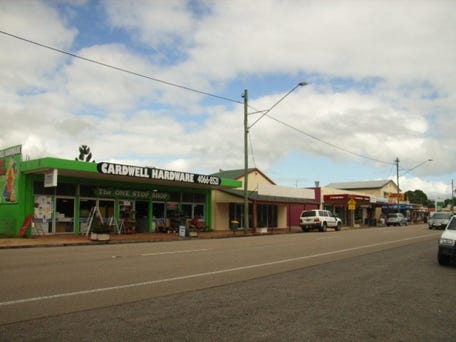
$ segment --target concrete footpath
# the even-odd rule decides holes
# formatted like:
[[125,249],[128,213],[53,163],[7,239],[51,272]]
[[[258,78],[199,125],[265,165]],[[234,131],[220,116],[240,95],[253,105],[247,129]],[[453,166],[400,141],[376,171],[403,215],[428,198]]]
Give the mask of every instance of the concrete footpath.
[[[69,234],[56,234],[52,235],[35,235],[31,237],[19,238],[12,238],[0,237],[0,249],[11,248],[17,248],[63,246],[92,245],[100,244],[100,242],[90,241],[90,236]],[[136,234],[111,234],[110,244],[123,243],[153,242],[176,241],[183,239],[178,234],[172,233],[138,233]],[[186,237],[185,239],[203,239],[224,238],[254,236],[290,233],[297,233],[302,231],[298,226],[291,228],[282,228],[268,229],[267,233],[253,232],[244,233],[241,229],[234,233],[229,230],[219,230],[208,232],[198,232],[197,237]]]

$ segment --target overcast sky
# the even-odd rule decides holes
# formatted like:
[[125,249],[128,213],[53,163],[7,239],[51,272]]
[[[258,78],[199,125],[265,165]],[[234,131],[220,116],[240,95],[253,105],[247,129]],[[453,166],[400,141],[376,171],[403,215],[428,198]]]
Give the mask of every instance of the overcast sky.
[[[249,166],[258,168],[279,185],[303,187],[334,182],[397,179],[395,159],[399,158],[400,187],[403,191],[421,189],[431,198],[451,198],[451,181],[456,179],[456,1],[392,1],[228,0],[162,0],[50,1],[0,0],[0,149],[22,143],[24,155],[32,159],[46,156],[74,159],[81,144],[89,145],[96,160],[210,174],[222,170],[244,168],[243,90],[248,89],[249,128]],[[130,72],[116,70],[27,42],[19,37]],[[297,88],[275,107],[281,98],[303,80],[310,84]],[[272,108],[271,112],[253,124],[260,116],[253,112]]]

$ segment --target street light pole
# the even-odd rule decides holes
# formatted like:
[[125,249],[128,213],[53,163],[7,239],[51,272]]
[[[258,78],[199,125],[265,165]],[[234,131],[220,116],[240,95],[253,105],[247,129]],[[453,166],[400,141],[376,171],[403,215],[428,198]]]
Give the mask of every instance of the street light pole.
[[400,194],[399,181],[399,158],[397,157],[395,161],[396,163],[396,168],[397,174],[396,178],[397,182],[397,212],[400,213],[400,202],[399,198]]
[[454,192],[455,194],[453,179],[451,181],[451,195],[452,193],[451,198],[451,210],[454,214],[455,203],[454,202]]
[[264,111],[259,111],[255,113],[263,113],[260,117],[249,126],[248,123],[248,91],[246,88],[243,95],[244,101],[244,179],[243,183],[244,187],[244,233],[247,233],[249,228],[249,212],[248,189],[248,139],[249,129],[252,127],[275,107],[280,103],[297,88],[303,86],[308,85],[308,82],[300,82],[283,96],[274,104],[268,109]]
[[[399,214],[400,210],[400,203],[399,198],[400,194],[399,181],[399,159],[397,156],[395,160],[396,166],[396,170],[397,176],[396,174],[397,186],[397,211]],[[422,165],[426,163],[426,162],[430,162],[433,161],[432,159],[428,159],[424,161],[415,166],[410,169],[409,169],[404,173],[401,175],[403,176],[408,173]]]
[[248,204],[249,206],[248,197],[248,129],[249,131],[248,122],[248,90],[245,88],[243,97],[244,99],[244,179],[243,183],[244,187],[244,220],[243,224],[244,228],[244,233],[248,233],[249,223],[249,211]]

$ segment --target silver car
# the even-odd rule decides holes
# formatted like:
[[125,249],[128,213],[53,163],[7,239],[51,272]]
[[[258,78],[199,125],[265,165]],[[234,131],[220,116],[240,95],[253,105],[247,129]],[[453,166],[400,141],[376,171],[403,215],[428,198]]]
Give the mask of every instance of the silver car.
[[386,221],[386,225],[389,226],[393,225],[394,226],[398,226],[407,225],[408,222],[407,221],[406,217],[401,213],[391,213],[387,215]]
[[445,229],[450,220],[454,213],[450,212],[436,212],[434,213],[433,213],[428,222],[429,228],[430,229]]

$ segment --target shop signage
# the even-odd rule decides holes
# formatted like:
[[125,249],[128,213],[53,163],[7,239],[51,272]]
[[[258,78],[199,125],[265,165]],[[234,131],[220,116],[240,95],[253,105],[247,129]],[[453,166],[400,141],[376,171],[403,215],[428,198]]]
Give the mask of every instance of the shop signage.
[[150,199],[158,201],[167,201],[170,196],[168,193],[153,191],[128,190],[122,189],[98,188],[95,191],[95,195],[98,197],[106,197],[110,198],[114,197],[134,199],[140,200],[143,199],[143,200]]
[[56,169],[52,169],[44,174],[44,187],[55,187],[57,186],[58,170]]
[[348,210],[355,210],[356,208],[356,201],[354,199],[350,199],[348,202]]
[[211,185],[220,185],[221,181],[219,177],[178,171],[174,171],[161,169],[117,164],[103,162],[97,164],[97,168],[98,172],[105,174],[119,176],[126,176],[140,178],[188,183]]
[[0,150],[0,204],[5,203],[17,203],[17,198],[19,179],[20,175],[19,168],[19,163],[22,159],[21,150],[21,145],[19,145]]
[[178,207],[178,203],[176,202],[168,202],[167,205],[167,209],[170,210],[176,210]]
[[22,145],[18,145],[16,146],[10,147],[6,149],[0,150],[0,158],[4,158],[10,156],[16,155],[20,155],[21,153],[21,149]]
[[370,202],[370,197],[368,196],[357,195],[347,194],[333,194],[329,195],[324,195],[324,201],[348,201],[352,199],[356,201],[366,202]]
[[389,197],[390,200],[397,200],[398,196],[400,198],[398,199],[402,201],[405,200],[405,194],[403,193],[398,193],[400,194],[394,193],[390,193],[388,197]]

